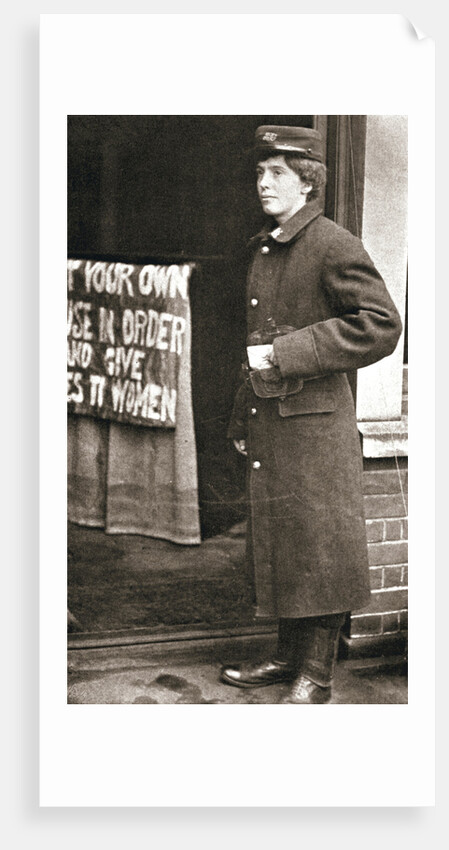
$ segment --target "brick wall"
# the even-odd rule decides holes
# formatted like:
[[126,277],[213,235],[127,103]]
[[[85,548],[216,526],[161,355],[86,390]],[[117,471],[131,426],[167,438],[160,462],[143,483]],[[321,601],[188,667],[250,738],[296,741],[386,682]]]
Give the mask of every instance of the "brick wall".
[[407,551],[408,526],[407,517],[407,458],[364,460],[364,494],[372,595],[370,605],[361,611],[352,612],[346,641],[354,655],[359,650],[366,654],[380,654],[403,649],[406,644],[407,616],[407,588],[408,584]]

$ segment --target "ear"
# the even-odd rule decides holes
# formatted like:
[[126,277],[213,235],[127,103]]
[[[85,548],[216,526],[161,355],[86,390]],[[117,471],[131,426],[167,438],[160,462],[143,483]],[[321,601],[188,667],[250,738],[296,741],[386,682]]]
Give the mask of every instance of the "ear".
[[309,184],[305,184],[302,186],[302,190],[301,190],[303,194],[309,194],[312,190],[312,186]]

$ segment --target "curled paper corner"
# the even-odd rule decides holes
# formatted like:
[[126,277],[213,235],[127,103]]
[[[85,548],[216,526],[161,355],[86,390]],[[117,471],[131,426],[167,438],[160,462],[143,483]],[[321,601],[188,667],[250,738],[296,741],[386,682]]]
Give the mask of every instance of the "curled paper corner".
[[412,35],[420,41],[425,40],[430,37],[411,21],[408,17],[404,16],[404,20]]

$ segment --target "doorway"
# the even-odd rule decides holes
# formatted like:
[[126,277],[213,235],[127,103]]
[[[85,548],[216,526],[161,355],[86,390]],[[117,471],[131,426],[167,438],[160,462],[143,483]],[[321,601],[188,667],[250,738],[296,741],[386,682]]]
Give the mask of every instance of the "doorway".
[[122,259],[152,258],[161,261],[195,260],[197,267],[191,282],[192,342],[192,396],[196,438],[201,529],[203,540],[223,532],[244,517],[244,464],[225,437],[245,341],[245,303],[246,243],[264,222],[256,194],[251,150],[255,129],[262,124],[286,124],[316,127],[314,116],[68,116],[68,251],[77,256],[118,256]]

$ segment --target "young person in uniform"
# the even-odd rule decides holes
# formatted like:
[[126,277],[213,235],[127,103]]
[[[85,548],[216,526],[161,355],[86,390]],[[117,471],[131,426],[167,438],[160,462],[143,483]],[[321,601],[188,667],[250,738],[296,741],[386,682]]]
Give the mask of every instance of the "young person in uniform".
[[268,223],[251,241],[247,289],[248,360],[244,365],[244,380],[237,394],[228,434],[239,451],[248,457],[248,509],[247,553],[254,572],[258,616],[279,619],[277,653],[265,662],[224,667],[221,677],[225,683],[239,687],[257,687],[290,680],[292,688],[283,702],[303,704],[328,703],[340,630],[348,612],[368,605],[370,590],[362,484],[362,459],[353,398],[346,373],[376,362],[394,351],[401,333],[401,320],[383,281],[359,239],[324,216],[320,199],[326,179],[320,134],[309,128],[265,125],[256,131],[255,143],[258,196]]

